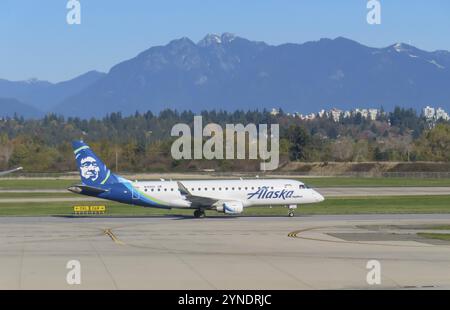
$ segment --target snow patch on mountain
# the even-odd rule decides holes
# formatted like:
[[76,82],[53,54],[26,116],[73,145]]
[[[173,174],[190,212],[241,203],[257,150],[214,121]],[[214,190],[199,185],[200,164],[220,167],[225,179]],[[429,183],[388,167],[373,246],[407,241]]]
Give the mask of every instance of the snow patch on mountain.
[[434,60],[428,60],[428,62],[434,65],[440,69],[445,69],[445,67],[441,65]]

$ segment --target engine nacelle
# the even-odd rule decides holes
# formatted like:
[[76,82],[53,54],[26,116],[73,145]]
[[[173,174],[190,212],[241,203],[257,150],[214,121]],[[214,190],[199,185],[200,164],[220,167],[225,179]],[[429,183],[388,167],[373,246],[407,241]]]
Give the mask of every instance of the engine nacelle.
[[226,214],[239,214],[243,212],[244,207],[242,203],[243,202],[235,201],[224,201],[226,202],[222,202],[217,206],[216,210],[219,212],[222,212]]

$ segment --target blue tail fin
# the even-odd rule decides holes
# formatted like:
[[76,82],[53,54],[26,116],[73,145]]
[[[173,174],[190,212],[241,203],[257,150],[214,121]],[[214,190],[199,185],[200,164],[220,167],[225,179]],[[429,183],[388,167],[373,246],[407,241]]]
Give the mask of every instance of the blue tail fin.
[[91,186],[99,186],[109,184],[118,183],[120,178],[112,173],[101,160],[92,150],[89,146],[82,141],[73,141],[72,144],[78,169],[79,169],[81,179],[83,184]]

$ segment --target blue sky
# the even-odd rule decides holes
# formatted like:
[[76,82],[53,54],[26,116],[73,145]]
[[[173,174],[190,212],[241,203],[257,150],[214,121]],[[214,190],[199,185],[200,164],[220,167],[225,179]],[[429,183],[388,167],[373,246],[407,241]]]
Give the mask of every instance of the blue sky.
[[264,41],[271,44],[290,42],[300,43],[325,37],[332,38],[340,36],[351,38],[369,46],[382,47],[398,42],[409,43],[425,50],[450,49],[450,17],[450,0],[380,0],[382,7],[382,25],[368,25],[366,21],[366,0],[193,0],[130,0],[126,1],[112,0],[81,0],[82,25],[70,25],[66,24],[67,0],[2,0],[0,4],[0,78],[15,80],[37,78],[54,82],[66,80],[93,69],[106,72],[115,64],[132,57],[151,46],[165,44],[173,39],[185,36],[197,42],[208,33],[231,32],[248,39]]

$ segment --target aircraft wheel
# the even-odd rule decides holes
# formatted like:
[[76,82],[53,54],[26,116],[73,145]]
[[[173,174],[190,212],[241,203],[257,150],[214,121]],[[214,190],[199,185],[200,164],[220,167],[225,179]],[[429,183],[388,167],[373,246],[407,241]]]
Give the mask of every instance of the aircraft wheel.
[[290,217],[294,217],[294,212],[293,211],[289,211],[288,216]]
[[205,216],[205,212],[203,210],[197,209],[199,210],[195,210],[194,213],[194,217],[199,218],[203,217]]

